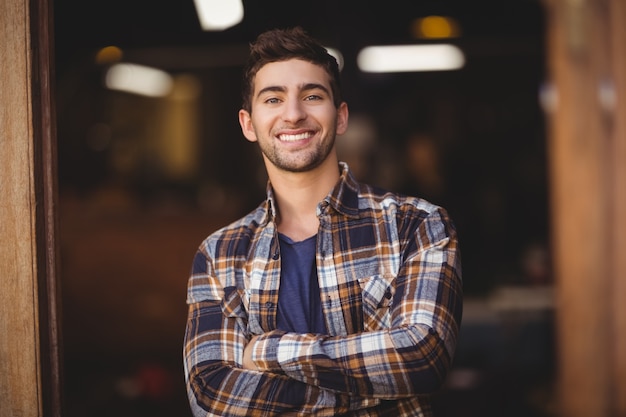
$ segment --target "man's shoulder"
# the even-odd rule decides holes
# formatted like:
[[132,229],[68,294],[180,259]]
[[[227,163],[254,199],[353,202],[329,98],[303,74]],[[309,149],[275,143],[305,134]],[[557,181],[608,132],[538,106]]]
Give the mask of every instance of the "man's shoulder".
[[265,205],[261,204],[256,208],[245,215],[227,225],[226,225],[211,233],[204,241],[205,245],[213,246],[217,242],[232,241],[241,239],[244,236],[251,236],[259,230],[267,221],[267,210]]
[[419,211],[428,214],[442,210],[441,207],[423,198],[402,193],[383,188],[373,185],[363,183],[359,183],[359,204],[361,208],[375,206],[385,210],[412,211]]
[[387,227],[395,229],[410,242],[417,231],[421,230],[429,240],[438,241],[456,235],[456,228],[446,209],[423,198],[366,185],[362,184],[359,193],[359,210],[362,218],[368,217]]
[[409,195],[370,183],[362,182],[354,176],[347,164],[341,163],[343,175],[338,187],[333,191],[336,204],[348,214],[372,210],[372,213],[379,212],[398,212],[399,214],[413,212],[417,212],[429,214],[440,211],[441,207],[417,196],[413,196]]

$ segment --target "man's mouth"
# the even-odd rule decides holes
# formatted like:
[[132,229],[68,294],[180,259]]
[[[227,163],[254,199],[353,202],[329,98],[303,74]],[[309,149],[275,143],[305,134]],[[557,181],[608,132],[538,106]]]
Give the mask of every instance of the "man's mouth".
[[311,132],[303,132],[305,133],[291,134],[282,134],[278,135],[278,139],[285,142],[290,142],[302,140],[306,139],[312,136],[314,134]]

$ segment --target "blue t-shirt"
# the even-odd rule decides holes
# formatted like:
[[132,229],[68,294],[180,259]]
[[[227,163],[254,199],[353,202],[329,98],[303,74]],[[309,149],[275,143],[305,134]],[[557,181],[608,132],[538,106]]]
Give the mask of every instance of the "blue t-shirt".
[[281,257],[281,273],[277,317],[277,328],[289,332],[326,334],[327,332],[322,311],[315,259],[316,249],[316,235],[299,242],[295,242],[285,235],[279,234]]

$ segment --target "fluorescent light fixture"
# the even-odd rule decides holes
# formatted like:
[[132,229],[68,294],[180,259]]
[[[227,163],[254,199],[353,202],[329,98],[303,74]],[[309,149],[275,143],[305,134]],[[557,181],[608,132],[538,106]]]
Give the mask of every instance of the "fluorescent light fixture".
[[439,71],[460,69],[464,66],[465,60],[464,54],[458,47],[448,44],[431,44],[427,45],[403,45],[381,46],[369,46],[362,49],[357,56],[357,62],[360,69],[365,72],[383,73],[394,72]]
[[194,0],[194,2],[202,29],[208,31],[221,31],[229,28],[241,22],[244,16],[244,8],[241,0]]
[[172,77],[167,73],[161,70],[149,67],[134,64],[124,63],[119,63],[110,67],[105,76],[105,84],[110,89],[122,91],[152,97],[161,97],[167,95],[171,91],[173,83]]

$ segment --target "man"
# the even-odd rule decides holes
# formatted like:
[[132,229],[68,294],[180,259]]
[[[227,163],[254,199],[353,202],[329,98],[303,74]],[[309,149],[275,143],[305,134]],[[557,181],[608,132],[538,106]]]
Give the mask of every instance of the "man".
[[342,101],[337,63],[323,47],[299,28],[265,32],[252,44],[250,59],[244,76],[243,107],[238,116],[244,137],[260,146],[269,178],[267,200],[248,215],[206,238],[195,256],[188,289],[189,314],[184,349],[186,379],[191,407],[195,416],[349,415],[354,416],[431,416],[430,395],[441,387],[452,360],[461,318],[462,290],[457,235],[445,211],[423,200],[376,190],[355,180],[346,164],[338,162],[334,138],[347,130],[348,106]]

